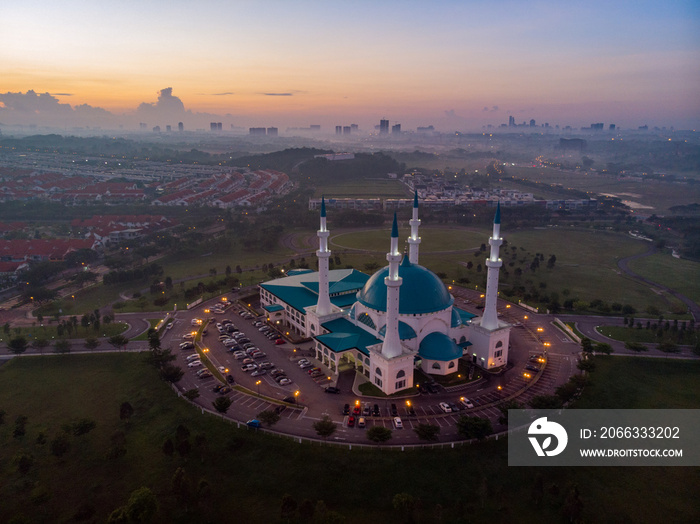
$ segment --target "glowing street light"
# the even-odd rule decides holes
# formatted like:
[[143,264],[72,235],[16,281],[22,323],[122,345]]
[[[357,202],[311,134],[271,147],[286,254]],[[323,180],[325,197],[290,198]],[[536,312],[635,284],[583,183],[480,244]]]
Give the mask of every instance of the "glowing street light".
[[259,388],[260,388],[261,380],[257,380],[256,383],[258,395],[259,397],[260,393]]

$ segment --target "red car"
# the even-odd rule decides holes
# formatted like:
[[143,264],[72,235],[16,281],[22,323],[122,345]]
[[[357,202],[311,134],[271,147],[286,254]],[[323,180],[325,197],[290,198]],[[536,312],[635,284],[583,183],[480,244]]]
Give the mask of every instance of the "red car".
[[361,410],[360,406],[355,406],[353,409],[353,414],[357,416],[361,414]]
[[281,345],[285,343],[286,342],[282,339],[276,339],[275,342],[276,345]]
[[354,416],[350,416],[348,417],[347,426],[350,427],[354,427],[355,423],[355,418]]

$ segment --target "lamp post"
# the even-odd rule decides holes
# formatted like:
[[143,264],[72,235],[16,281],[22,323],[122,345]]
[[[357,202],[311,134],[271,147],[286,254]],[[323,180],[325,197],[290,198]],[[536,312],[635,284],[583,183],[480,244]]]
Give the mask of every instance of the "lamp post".
[[257,388],[258,396],[260,396],[259,388],[261,383],[261,380],[257,380],[256,383]]

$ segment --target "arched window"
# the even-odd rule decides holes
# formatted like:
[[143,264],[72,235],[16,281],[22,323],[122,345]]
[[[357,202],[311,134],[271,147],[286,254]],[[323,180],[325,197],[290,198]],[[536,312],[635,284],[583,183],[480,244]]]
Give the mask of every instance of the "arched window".
[[405,371],[403,370],[401,370],[397,373],[396,378],[398,379],[404,377],[405,377]]
[[448,368],[449,369],[451,369],[455,367],[455,362],[453,361],[449,363]]
[[371,317],[366,313],[362,313],[358,318],[358,320],[372,329],[376,330],[376,326]]
[[377,367],[375,371],[375,374],[378,376],[382,376],[382,374],[381,369]]
[[499,348],[503,346],[503,342],[501,341],[500,341],[496,344],[495,348]]
[[432,366],[432,369],[437,369],[437,370],[441,369],[440,366],[439,362],[434,362]]

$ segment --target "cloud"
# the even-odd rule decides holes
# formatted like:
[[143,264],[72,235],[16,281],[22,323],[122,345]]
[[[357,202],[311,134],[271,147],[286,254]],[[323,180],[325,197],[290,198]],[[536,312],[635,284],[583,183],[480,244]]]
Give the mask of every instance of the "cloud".
[[450,109],[452,110],[445,110],[444,112],[445,116],[449,118],[453,118],[457,117],[457,115],[454,109]]
[[101,125],[113,120],[114,115],[108,111],[85,104],[73,108],[70,104],[61,104],[56,96],[48,93],[36,93],[33,89],[24,93],[20,92],[16,93],[9,92],[0,94],[0,119],[4,124],[35,125],[42,125],[64,127],[68,126]]
[[213,96],[226,96],[233,95],[236,93],[232,92],[225,92],[221,93],[215,93],[211,95]]
[[50,95],[55,96],[73,96],[73,94],[71,93],[53,93]]
[[497,112],[499,109],[499,107],[494,105],[490,109],[489,107],[485,107],[483,108],[483,112]]
[[293,96],[293,93],[262,93],[263,95],[268,96]]

